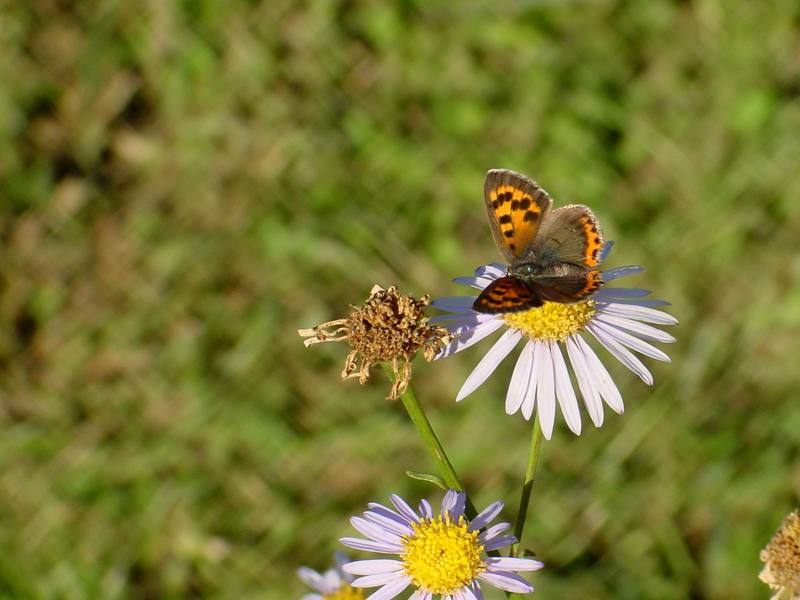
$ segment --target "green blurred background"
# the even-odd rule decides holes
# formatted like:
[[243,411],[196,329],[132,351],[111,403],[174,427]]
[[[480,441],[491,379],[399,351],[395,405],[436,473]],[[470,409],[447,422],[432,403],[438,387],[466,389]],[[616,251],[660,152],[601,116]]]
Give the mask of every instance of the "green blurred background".
[[[554,439],[546,444],[525,541],[547,565],[533,576],[539,599],[766,598],[769,590],[757,580],[759,551],[800,495],[800,207],[800,6],[797,2],[489,0],[471,3],[334,1],[70,2],[40,0],[0,3],[0,546],[0,598],[296,598],[305,590],[292,572],[300,565],[326,568],[340,536],[353,534],[346,517],[395,491],[414,499],[439,493],[404,476],[404,470],[434,470],[398,403],[385,402],[386,381],[378,372],[368,386],[338,380],[346,349],[332,344],[305,350],[295,330],[344,315],[375,283],[438,296],[464,292],[449,280],[497,258],[480,196],[486,169],[506,166],[532,175],[561,203],[588,202],[617,244],[609,264],[643,264],[649,271],[627,282],[654,289],[681,321],[670,365],[653,365],[656,383],[652,389],[612,364],[628,410],[595,431],[584,414],[584,436],[572,436],[560,417]],[[477,505],[504,498],[513,518],[530,425],[502,410],[511,360],[467,401],[455,406],[454,394],[489,343],[442,362],[416,364],[414,383]]]

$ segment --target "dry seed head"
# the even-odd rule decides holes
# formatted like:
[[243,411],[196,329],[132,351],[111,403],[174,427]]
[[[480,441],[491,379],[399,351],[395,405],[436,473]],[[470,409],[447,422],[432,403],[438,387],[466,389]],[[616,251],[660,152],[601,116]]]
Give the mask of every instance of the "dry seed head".
[[785,518],[780,528],[760,555],[760,559],[766,563],[758,577],[770,586],[775,593],[772,598],[776,600],[800,600],[800,511],[796,510]]
[[394,286],[386,290],[375,284],[366,302],[360,306],[352,306],[348,318],[335,320],[310,329],[298,330],[300,335],[307,338],[303,343],[307,346],[326,341],[346,341],[351,348],[342,373],[343,378],[358,377],[362,385],[368,380],[370,367],[379,363],[391,364],[395,380],[387,398],[395,399],[406,389],[411,377],[410,363],[416,353],[421,350],[425,359],[429,361],[451,340],[447,330],[439,326],[429,326],[425,311],[430,302],[429,296],[425,295],[418,299],[400,294]]

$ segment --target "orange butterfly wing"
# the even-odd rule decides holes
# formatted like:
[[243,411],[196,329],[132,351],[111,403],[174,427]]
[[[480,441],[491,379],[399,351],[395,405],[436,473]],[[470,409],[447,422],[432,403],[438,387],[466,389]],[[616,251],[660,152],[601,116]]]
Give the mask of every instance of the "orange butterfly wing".
[[521,255],[534,239],[541,223],[552,205],[552,200],[548,193],[530,178],[510,170],[496,169],[488,172],[485,180],[484,193],[485,202],[495,241],[500,250],[509,262]]
[[534,287],[528,285],[521,279],[511,276],[507,276],[496,279],[492,282],[482,291],[473,304],[473,309],[478,312],[493,314],[519,312],[542,305],[542,301]]

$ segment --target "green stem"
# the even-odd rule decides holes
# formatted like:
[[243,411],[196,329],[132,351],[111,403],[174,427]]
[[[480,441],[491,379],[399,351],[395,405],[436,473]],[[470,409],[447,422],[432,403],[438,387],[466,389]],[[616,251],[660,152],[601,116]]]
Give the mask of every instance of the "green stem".
[[[518,512],[515,524],[514,534],[518,541],[511,548],[510,556],[515,557],[519,555],[529,504],[531,494],[539,460],[540,448],[542,440],[542,434],[537,411],[534,419],[529,452]],[[507,594],[508,600],[524,599],[524,595],[515,593]]]
[[[400,396],[402,402],[411,420],[417,429],[425,445],[428,449],[432,457],[437,464],[441,475],[445,482],[450,488],[460,491],[465,490],[453,467],[420,404],[410,384]],[[476,516],[477,512],[468,495],[467,497],[465,511],[467,518],[471,520]],[[383,364],[384,368],[391,381],[395,380],[395,375],[389,365]]]
[[542,433],[537,412],[533,422],[533,426],[529,453],[521,495],[517,518],[515,524],[514,534],[518,541],[512,547],[511,552],[511,556],[518,556],[524,531],[530,498],[537,469],[542,439]]

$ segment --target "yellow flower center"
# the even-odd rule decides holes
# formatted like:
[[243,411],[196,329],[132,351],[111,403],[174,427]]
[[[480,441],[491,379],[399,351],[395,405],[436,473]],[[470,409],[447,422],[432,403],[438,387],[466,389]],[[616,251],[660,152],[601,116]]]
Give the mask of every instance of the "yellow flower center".
[[530,339],[545,341],[565,341],[569,336],[581,331],[592,319],[596,312],[593,300],[585,300],[577,303],[568,304],[553,302],[545,302],[541,307],[533,308],[524,312],[504,314],[503,318],[508,326],[519,330]]
[[362,600],[365,598],[363,589],[354,588],[347,584],[343,584],[339,589],[332,593],[323,595],[323,600]]
[[440,516],[413,524],[413,534],[404,538],[405,550],[402,555],[405,573],[411,578],[414,585],[433,594],[450,594],[473,581],[477,575],[485,570],[486,566],[481,556],[484,547],[478,540],[478,531],[469,532],[467,524],[462,515],[456,523],[447,515],[444,519]]

